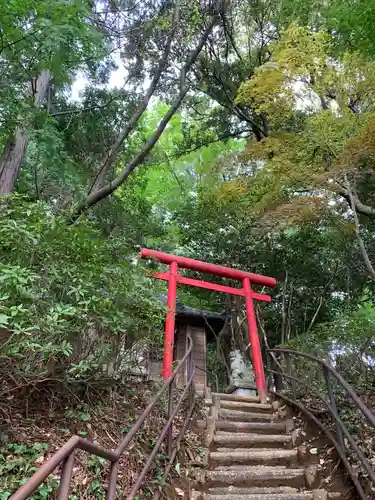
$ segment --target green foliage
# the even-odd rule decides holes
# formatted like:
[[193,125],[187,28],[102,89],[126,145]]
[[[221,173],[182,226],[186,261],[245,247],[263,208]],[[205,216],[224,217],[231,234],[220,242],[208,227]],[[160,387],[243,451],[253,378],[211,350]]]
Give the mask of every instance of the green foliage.
[[[238,104],[254,106],[257,112],[266,115],[271,128],[269,135],[260,141],[251,141],[246,150],[247,160],[258,164],[257,170],[250,182],[250,188],[260,194],[254,208],[269,215],[268,222],[283,227],[323,218],[327,213],[336,218],[341,211],[345,216],[346,206],[337,199],[344,191],[346,175],[355,176],[357,185],[362,184],[373,166],[373,80],[375,76],[375,66],[356,53],[344,53],[336,60],[329,55],[333,38],[328,36],[326,32],[313,32],[309,29],[292,24],[282,33],[279,41],[271,46],[272,54],[271,60],[258,68],[251,79],[243,83],[237,96]],[[361,195],[370,205],[374,201],[371,188]]]
[[157,341],[157,325],[161,325],[161,307],[153,297],[156,292],[157,282],[150,283],[143,275],[143,269],[136,265],[135,255],[127,245],[127,238],[103,239],[93,224],[83,223],[69,228],[64,219],[53,214],[49,206],[42,202],[29,203],[18,197],[2,198],[2,214],[0,232],[2,241],[0,278],[2,289],[0,312],[1,323],[6,329],[6,339],[1,348],[1,358],[5,364],[16,361],[16,372],[28,377],[43,377],[62,372],[63,376],[75,379],[87,378],[99,373],[104,364],[116,358],[123,342],[150,337]]
[[106,493],[103,487],[103,483],[104,477],[102,477],[103,469],[103,464],[106,462],[103,458],[95,456],[89,456],[87,460],[87,468],[89,473],[91,477],[94,477],[94,479],[89,486],[88,493],[92,495],[96,498],[105,499]]
[[12,133],[21,112],[23,120],[32,110],[32,92],[30,92],[30,79],[36,78],[42,70],[48,70],[52,73],[55,86],[60,87],[69,82],[79,67],[83,67],[89,54],[93,60],[103,57],[105,44],[100,34],[88,20],[90,10],[89,2],[79,0],[70,2],[49,0],[26,2],[22,0],[8,2],[1,0],[1,51],[0,66],[2,70],[3,79],[0,91],[0,99],[2,103],[1,123],[1,133]]
[[[98,167],[116,138],[120,126],[134,113],[147,61],[156,60],[155,41],[165,40],[171,18],[165,11],[135,10],[134,17],[144,31],[134,41],[134,51],[142,57],[132,59],[129,84],[124,89],[108,90],[96,85],[93,78],[77,104],[69,101],[59,89],[54,93],[48,118],[45,109],[34,113],[29,148],[18,191],[44,201],[28,203],[17,198],[4,202],[2,276],[1,324],[12,333],[3,347],[6,360],[9,355],[22,360],[22,370],[43,372],[50,363],[64,366],[64,373],[71,378],[88,377],[108,360],[120,339],[148,338],[154,319],[161,326],[161,316],[153,298],[165,285],[143,281],[144,269],[133,265],[139,244],[284,278],[286,270],[292,275],[292,335],[306,331],[333,267],[328,263],[341,260],[351,280],[350,298],[357,297],[364,280],[359,263],[352,264],[353,226],[346,216],[347,206],[338,196],[337,184],[355,168],[357,183],[369,204],[373,198],[371,184],[364,187],[373,158],[372,139],[373,64],[352,51],[335,55],[336,40],[322,20],[319,31],[293,23],[280,33],[275,30],[285,23],[289,6],[266,10],[247,2],[233,5],[231,13],[244,29],[236,31],[231,45],[213,38],[196,67],[201,92],[190,92],[184,111],[175,115],[143,167],[105,203],[76,225],[69,228],[60,215],[90,188]],[[52,16],[53,33],[42,32],[52,47],[46,60],[60,60],[58,86],[61,90],[82,62],[90,43],[101,40],[91,58],[100,66],[105,45],[95,24],[82,14],[89,8],[88,4],[59,4],[58,17]],[[141,149],[167,110],[172,82],[164,81],[157,90],[160,97],[143,116],[114,165],[115,174]],[[223,297],[203,291],[182,288],[178,297],[187,304],[220,310],[224,305]],[[316,318],[317,323],[328,321],[340,306],[330,291],[342,292],[346,285],[336,277]],[[266,315],[276,342],[280,332],[280,293]],[[195,9],[191,24],[179,27],[181,37],[187,37],[187,46],[193,46],[197,35],[199,10]],[[92,351],[78,343],[79,331],[86,339],[90,331],[100,332]],[[71,62],[65,66],[63,53],[68,45],[82,44]],[[41,3],[36,22],[44,23],[49,3]],[[253,122],[269,129],[260,142],[254,131]],[[259,25],[257,14],[265,16],[276,29]],[[358,113],[353,113],[347,106],[359,94]],[[329,109],[314,106],[322,94]],[[72,23],[65,39],[61,34],[64,22]],[[301,292],[310,283],[314,301]],[[19,46],[33,54],[29,38]],[[74,6],[79,14],[74,23],[70,21]],[[272,41],[261,46],[255,40],[263,39]],[[34,360],[27,365],[26,351]],[[131,46],[126,38],[124,55]],[[307,105],[301,107],[299,92]],[[181,16],[188,19],[184,5]]]
[[296,338],[288,345],[308,351],[322,352],[326,352],[337,349],[339,354],[347,352],[352,354],[357,353],[359,359],[364,352],[371,357],[375,354],[374,347],[372,340],[375,332],[375,303],[373,295],[368,289],[359,299],[355,305],[342,310],[337,310],[336,314],[332,321],[319,324],[309,335],[303,335]]
[[281,7],[279,21],[283,24],[288,24],[292,21],[298,20],[301,24],[311,27],[315,30],[319,30],[323,27],[334,34],[333,43],[334,41],[333,49],[336,54],[346,50],[359,51],[370,58],[374,58],[375,50],[372,29],[375,17],[375,9],[372,0],[332,0],[328,2],[321,0],[285,0],[281,2]]
[[[48,448],[48,443],[37,442],[33,444],[25,444],[9,443],[0,448],[0,478],[1,482],[0,499],[5,500],[9,498],[13,492],[25,482],[24,478],[29,476],[39,468],[41,461],[44,461],[44,455]],[[30,498],[33,500],[46,500],[58,489],[59,482],[56,476],[50,476],[36,491]]]

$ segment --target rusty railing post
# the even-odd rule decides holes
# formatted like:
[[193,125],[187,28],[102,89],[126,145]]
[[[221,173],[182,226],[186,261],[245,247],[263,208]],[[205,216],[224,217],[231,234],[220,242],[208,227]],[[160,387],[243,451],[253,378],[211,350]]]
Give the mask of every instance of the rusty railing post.
[[[293,376],[292,361],[290,354],[291,353],[286,353],[285,357],[286,361],[287,371],[288,374],[291,378]],[[291,379],[290,378],[291,384],[292,396],[295,401],[296,399],[296,389],[295,380]]]
[[63,463],[58,494],[58,500],[68,500],[69,496],[70,483],[72,475],[75,456],[75,450],[73,450],[69,456],[65,460]]
[[[187,374],[188,372],[187,378],[187,382],[189,381],[193,373],[194,368],[192,356],[191,352],[187,360]],[[189,387],[188,396],[188,400],[189,406],[191,406],[193,401],[194,393],[194,379],[192,379],[192,382]]]
[[270,371],[272,368],[272,360],[269,352],[267,348],[265,351],[265,361],[266,359],[265,366],[265,371],[267,374],[266,380],[267,386],[267,393],[270,394],[271,392],[272,387],[273,383],[273,378],[274,378],[271,372]]
[[108,487],[106,496],[106,500],[115,500],[116,496],[116,490],[117,476],[119,463],[119,459],[115,462],[111,462],[109,477],[108,482]]
[[[338,416],[337,408],[336,404],[329,370],[327,366],[323,365],[323,375],[325,382],[328,394],[328,398],[333,411]],[[344,454],[346,450],[344,438],[340,426],[335,422],[337,441],[341,448]]]
[[[173,424],[171,423],[169,427],[167,436],[168,456],[170,457],[172,453],[173,445]],[[173,386],[174,382],[172,382],[169,387],[168,392],[168,421],[173,411]]]
[[[276,374],[275,375],[275,379],[274,377],[276,391],[278,392],[282,391],[284,382],[283,377],[282,375]],[[280,366],[283,372],[282,364],[282,360],[281,356],[277,357],[274,353],[275,358],[272,357],[272,358],[274,365],[274,369],[279,372],[277,362]]]

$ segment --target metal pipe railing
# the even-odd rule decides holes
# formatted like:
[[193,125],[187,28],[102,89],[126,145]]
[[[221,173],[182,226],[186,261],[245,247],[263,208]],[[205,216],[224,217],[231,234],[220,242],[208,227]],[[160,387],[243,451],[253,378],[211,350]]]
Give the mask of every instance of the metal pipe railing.
[[351,467],[348,461],[344,452],[336,440],[334,435],[327,428],[316,416],[303,405],[291,399],[280,393],[276,393],[278,397],[279,397],[291,406],[293,406],[306,415],[319,429],[325,433],[325,434],[330,440],[334,446],[340,458],[343,462],[350,476],[358,494],[361,500],[368,500],[368,497],[365,493],[360,483],[356,473]]
[[309,354],[298,351],[291,349],[282,349],[279,348],[275,349],[270,349],[269,352],[280,353],[288,354],[293,355],[314,361],[327,369],[329,373],[333,375],[341,386],[342,386],[349,395],[353,401],[356,406],[360,409],[363,414],[367,419],[371,425],[375,428],[375,416],[367,406],[363,402],[357,395],[354,390],[346,381],[338,371],[327,361]]
[[[161,432],[158,440],[150,454],[144,467],[133,486],[126,500],[134,500],[136,493],[140,488],[147,473],[150,469],[159,449],[166,437],[170,462],[174,460],[176,455],[173,451],[174,447],[172,429],[173,422],[185,399],[188,395],[189,410],[181,428],[185,431],[194,407],[194,391],[193,380],[195,372],[195,368],[192,358],[192,350],[193,344],[190,335],[188,335],[188,349],[169,379],[165,381],[163,385],[150,403],[139,417],[128,433],[115,450],[108,450],[77,435],[73,436],[20,488],[11,496],[9,500],[23,500],[28,498],[61,463],[62,467],[58,496],[58,500],[68,500],[70,483],[72,478],[75,454],[76,449],[84,450],[89,453],[103,458],[111,462],[106,499],[111,500],[116,499],[116,486],[119,461],[122,455],[145,421],[165,393],[168,393],[168,412],[167,421]],[[185,387],[175,406],[173,404],[174,380],[179,373],[184,371],[187,366],[188,379]],[[180,434],[177,438],[177,445],[181,439]],[[169,470],[172,464],[168,463]]]
[[196,365],[195,366],[196,370],[199,370],[204,372],[209,375],[213,376],[215,379],[216,392],[220,392],[219,389],[220,387],[219,380],[218,374],[203,368]]
[[[331,377],[332,375],[375,430],[375,416],[357,395],[354,390],[346,381],[338,371],[327,361],[312,355],[290,349],[268,349],[268,354],[271,354],[270,359],[273,365],[277,364],[278,370],[267,368],[266,371],[272,376],[276,376],[290,381],[291,387],[292,398],[287,397],[278,390],[274,393],[288,403],[294,405],[303,412],[316,423],[325,433],[335,447],[341,459],[351,478],[361,500],[366,500],[368,497],[365,493],[358,479],[357,474],[350,465],[347,455],[345,437],[371,481],[375,484],[375,472],[373,468],[358,445],[339,415],[336,404]],[[311,381],[308,383],[293,375],[292,376],[292,357],[308,359],[316,363],[321,366],[324,380],[327,391],[327,396],[324,396],[311,387]],[[297,401],[296,388],[298,384],[307,388],[309,393],[313,394],[322,401],[333,418],[336,429],[336,439],[322,422],[304,405]],[[275,354],[280,354],[285,358],[287,374],[285,372],[281,362],[277,360]]]

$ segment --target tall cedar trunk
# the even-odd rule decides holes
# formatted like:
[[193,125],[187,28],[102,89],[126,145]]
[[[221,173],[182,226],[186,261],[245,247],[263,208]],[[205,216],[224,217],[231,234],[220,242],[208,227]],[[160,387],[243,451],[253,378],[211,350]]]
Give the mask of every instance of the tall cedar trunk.
[[[13,135],[9,137],[0,160],[0,196],[8,194],[12,192],[19,175],[26,152],[29,138],[28,136],[27,123],[22,123],[20,118],[20,124],[16,129]],[[38,77],[35,84],[35,91],[34,104],[36,108],[40,107],[44,101],[46,96],[51,78],[51,73],[47,70],[43,70]]]

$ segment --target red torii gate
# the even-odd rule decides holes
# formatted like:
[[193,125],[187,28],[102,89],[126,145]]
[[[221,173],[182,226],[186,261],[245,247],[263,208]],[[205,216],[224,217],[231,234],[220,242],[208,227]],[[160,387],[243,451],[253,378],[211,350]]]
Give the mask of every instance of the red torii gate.
[[[277,281],[273,278],[214,264],[143,248],[140,253],[140,257],[146,259],[153,259],[164,264],[170,264],[169,272],[155,272],[152,277],[168,281],[168,288],[167,311],[165,329],[163,369],[162,373],[165,380],[169,378],[172,373],[176,304],[177,283],[184,284],[244,297],[245,301],[249,333],[249,339],[252,349],[252,358],[257,390],[261,401],[265,400],[267,396],[265,377],[260,345],[258,334],[254,300],[262,300],[266,302],[271,302],[270,296],[254,292],[250,284],[274,287]],[[235,288],[184,277],[178,274],[178,267],[203,272],[242,281],[242,288]]]

